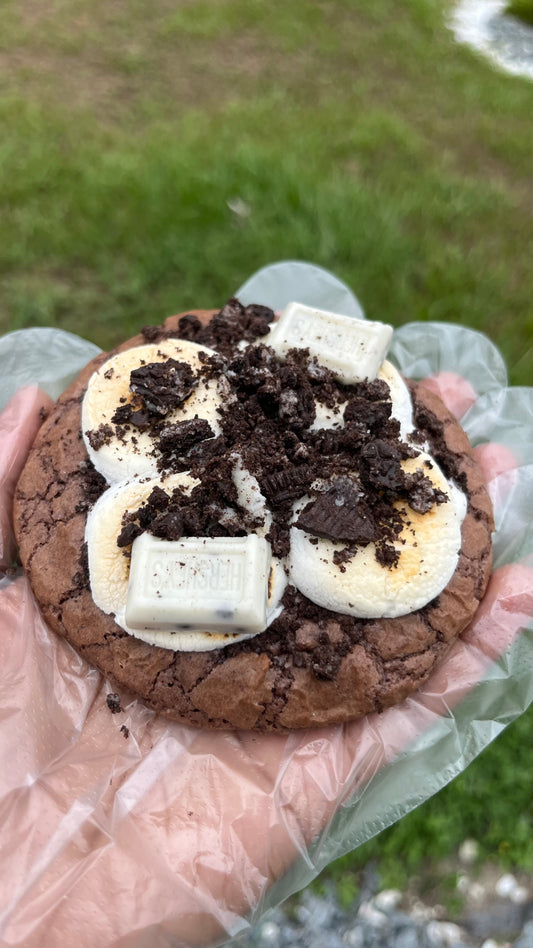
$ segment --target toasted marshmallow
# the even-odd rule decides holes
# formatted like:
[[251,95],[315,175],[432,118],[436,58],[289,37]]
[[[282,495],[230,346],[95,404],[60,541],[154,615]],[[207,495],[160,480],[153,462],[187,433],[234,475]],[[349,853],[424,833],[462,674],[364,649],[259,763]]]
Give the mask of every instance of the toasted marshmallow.
[[[112,420],[117,408],[132,403],[134,396],[130,388],[131,372],[143,365],[165,362],[170,359],[186,363],[196,372],[201,366],[200,355],[215,355],[214,351],[187,341],[170,339],[157,344],[132,348],[119,353],[104,363],[90,378],[82,407],[82,430],[87,452],[95,467],[110,484],[137,477],[155,477],[158,473],[158,462],[161,456],[150,429],[144,430],[131,425],[116,425]],[[169,425],[198,417],[208,422],[214,436],[220,433],[218,411],[228,396],[229,388],[224,378],[200,379],[190,395],[180,405],[165,416],[165,424]],[[102,432],[103,438],[95,440],[94,433]]]
[[[429,456],[421,453],[418,457],[401,462],[406,472],[411,473],[422,467],[434,486],[448,496],[448,502],[436,504],[426,513],[420,515],[399,500],[395,505],[403,514],[404,528],[393,544],[400,556],[395,566],[380,565],[376,556],[376,545],[372,542],[360,546],[352,557],[342,564],[342,570],[334,561],[334,555],[347,547],[347,543],[312,536],[294,525],[290,532],[290,580],[302,594],[320,606],[337,613],[363,618],[396,617],[408,614],[427,604],[445,588],[456,569],[461,545],[461,526],[466,510],[466,500],[462,492],[448,482],[440,469]],[[295,505],[296,516],[309,500],[306,496]]]
[[125,628],[125,610],[129,577],[129,560],[117,543],[117,539],[122,530],[124,517],[130,511],[135,511],[145,503],[155,487],[159,487],[169,494],[177,487],[188,492],[199,482],[186,473],[182,473],[169,476],[164,480],[160,478],[118,482],[102,494],[88,514],[85,533],[88,550],[89,571],[92,595],[97,606],[105,612],[115,614],[115,622]]
[[[136,510],[146,502],[156,486],[170,495],[176,487],[188,493],[199,482],[187,473],[179,473],[166,478],[136,479],[115,484],[102,494],[88,515],[85,536],[88,548],[89,574],[93,600],[102,611],[113,615],[116,623],[127,632],[148,643],[175,650],[206,652],[255,635],[271,624],[281,611],[280,601],[287,583],[287,575],[282,561],[272,556],[267,541],[254,534],[237,540],[250,539],[244,555],[231,538],[217,541],[219,546],[227,545],[226,565],[219,550],[211,561],[204,555],[206,538],[186,538],[176,541],[157,541],[155,537],[141,535],[131,545],[141,554],[131,558],[133,564],[137,563],[132,581],[128,548],[119,548],[117,541],[128,513]],[[202,612],[200,606],[206,595],[200,588],[210,577],[215,586],[217,574],[222,587],[225,575],[229,593],[233,590],[227,578],[239,576],[242,581],[233,591],[233,604],[242,592],[243,603],[239,611],[223,602],[223,589],[214,590],[219,597],[207,603],[207,611]],[[152,559],[157,563],[157,583],[150,585],[150,577],[147,573],[145,585],[154,593],[154,618],[146,621],[146,595],[140,599],[136,592],[141,588],[140,578],[150,565]],[[190,593],[189,619],[168,619],[169,609],[184,604],[183,588]],[[172,563],[172,556],[180,553],[179,564],[188,553],[188,566],[181,582],[179,570]],[[190,579],[196,569],[198,576],[197,585]],[[198,602],[195,610],[192,593],[196,594]],[[221,613],[229,613],[225,621]],[[197,564],[190,565],[196,556]],[[171,591],[174,580],[177,588]],[[255,613],[249,603],[256,606]]]

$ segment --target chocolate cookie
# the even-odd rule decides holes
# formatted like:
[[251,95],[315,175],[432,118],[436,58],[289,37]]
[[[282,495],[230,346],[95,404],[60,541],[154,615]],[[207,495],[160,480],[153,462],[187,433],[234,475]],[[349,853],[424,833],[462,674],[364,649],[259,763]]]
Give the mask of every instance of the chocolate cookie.
[[[397,703],[422,684],[472,618],[485,591],[491,569],[492,507],[465,433],[440,400],[422,386],[411,385],[416,430],[410,446],[427,441],[440,468],[466,494],[467,510],[461,528],[462,544],[457,567],[445,590],[421,609],[397,618],[358,618],[319,607],[289,583],[283,595],[281,613],[260,635],[209,651],[176,651],[147,644],[126,632],[95,604],[91,595],[84,538],[88,512],[108,485],[89,460],[81,430],[81,405],[90,375],[114,353],[95,358],[56,403],[40,430],[18,484],[14,513],[20,556],[47,623],[117,687],[127,689],[153,709],[169,717],[201,728],[283,730],[344,722]],[[316,476],[318,457],[327,472],[335,470],[341,479],[344,460],[356,451],[363,465],[361,477],[379,486],[370,502],[343,495],[351,523],[340,527],[332,513],[336,499],[320,497],[301,512],[301,527],[311,534],[345,540],[347,548],[336,556],[338,569],[353,553],[353,544],[373,542],[385,568],[393,569],[394,503],[400,495],[416,510],[441,501],[422,479],[398,479],[399,463],[388,446],[386,433],[392,425],[380,385],[350,387],[351,435],[322,432],[306,437],[314,411],[305,360],[294,354],[285,372],[283,389],[260,367],[268,358],[260,344],[274,314],[262,307],[243,308],[234,300],[218,313],[199,311],[168,319],[162,327],[149,327],[113,352],[170,338],[186,339],[216,349],[230,378],[239,379],[234,407],[224,418],[223,432],[215,438],[200,419],[182,423],[182,429],[163,424],[169,372],[180,375],[179,398],[188,398],[194,381],[175,365],[165,372],[139,372],[133,380],[140,399],[150,390],[150,419],[141,413],[132,419],[131,408],[115,414],[116,426],[157,426],[161,465],[180,472],[190,468],[205,473],[205,482],[186,512],[190,534],[214,535],[205,513],[207,506],[233,502],[224,483],[223,460],[229,450],[242,442],[242,426],[266,431],[262,463],[256,462],[259,484],[275,515],[268,538],[279,557],[287,551],[287,512]],[[171,539],[178,512],[155,505],[140,518],[135,512],[124,526],[122,545],[126,548],[143,528]],[[335,406],[336,388],[330,377],[314,366],[310,381],[325,402]],[[223,528],[241,536],[247,525],[237,519]],[[106,430],[90,432],[95,451],[106,439]],[[372,418],[363,427],[355,422],[363,408]],[[241,340],[258,343],[244,352],[237,347]],[[272,457],[272,472],[265,471],[264,455]],[[247,447],[251,465],[259,448]],[[187,530],[181,515],[178,535]],[[276,459],[282,450],[284,466]],[[218,467],[218,478],[208,473]]]

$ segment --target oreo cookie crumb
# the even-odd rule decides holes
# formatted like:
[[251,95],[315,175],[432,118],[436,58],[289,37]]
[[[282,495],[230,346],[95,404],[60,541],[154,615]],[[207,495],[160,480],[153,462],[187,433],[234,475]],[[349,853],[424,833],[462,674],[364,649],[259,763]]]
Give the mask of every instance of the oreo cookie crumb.
[[161,429],[159,436],[158,447],[165,459],[171,455],[185,456],[189,450],[200,442],[214,437],[214,432],[207,420],[198,418],[194,418],[169,425]]
[[85,433],[93,450],[97,451],[101,449],[104,444],[108,444],[114,436],[113,428],[109,425],[101,424],[97,429],[89,430]]
[[330,489],[320,495],[304,509],[294,525],[312,535],[333,540],[356,543],[364,546],[378,538],[378,525],[374,519],[371,509],[362,497],[362,493],[348,477],[342,477],[337,480]]
[[88,548],[86,540],[82,545],[82,546],[78,562],[79,568],[75,573],[73,577],[73,581],[76,587],[80,590],[85,589],[89,589],[90,585],[90,581],[88,557]]
[[120,703],[120,696],[116,693],[108,693],[106,696],[107,705],[112,714],[116,714],[122,712],[122,709]]
[[148,344],[154,344],[160,341],[166,337],[164,330],[159,326],[147,325],[141,328],[141,334],[144,340]]
[[198,384],[198,380],[189,363],[170,358],[163,362],[156,362],[141,366],[130,373],[130,389],[141,398],[146,409],[154,414],[163,416],[180,405],[187,399]]
[[108,486],[105,479],[94,467],[91,461],[87,459],[78,463],[78,471],[83,491],[83,499],[77,504],[75,509],[76,513],[87,512],[94,504]]

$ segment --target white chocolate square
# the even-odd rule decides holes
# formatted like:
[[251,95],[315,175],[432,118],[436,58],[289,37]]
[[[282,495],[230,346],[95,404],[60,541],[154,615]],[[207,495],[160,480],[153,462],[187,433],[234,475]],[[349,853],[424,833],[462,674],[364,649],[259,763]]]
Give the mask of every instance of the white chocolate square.
[[309,307],[299,303],[293,302],[288,304],[264,341],[283,359],[291,348],[308,348],[311,356],[315,356],[321,364],[330,369],[341,382],[348,384],[375,379],[384,360],[391,342],[393,330],[391,326],[379,322],[359,319]]
[[181,631],[190,630],[257,633],[265,630],[271,555],[270,543],[252,533],[246,537],[216,538],[198,537],[169,541],[144,533],[133,542],[125,618],[127,626],[133,630],[158,630]]

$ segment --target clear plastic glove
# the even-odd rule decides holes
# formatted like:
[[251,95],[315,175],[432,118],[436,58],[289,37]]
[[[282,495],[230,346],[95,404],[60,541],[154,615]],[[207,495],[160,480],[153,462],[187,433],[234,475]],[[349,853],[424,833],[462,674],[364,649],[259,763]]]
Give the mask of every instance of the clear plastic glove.
[[[6,577],[0,585],[0,801],[2,836],[0,867],[0,937],[2,945],[92,948],[220,945],[243,930],[265,909],[308,882],[327,862],[368,838],[447,782],[532,699],[523,692],[502,705],[501,695],[510,693],[520,656],[509,660],[513,645],[533,614],[533,570],[523,563],[509,562],[495,570],[486,596],[472,626],[422,690],[400,706],[348,725],[282,735],[201,732],[166,721],[121,694],[122,711],[112,715],[105,699],[112,688],[43,623],[23,573]],[[4,569],[12,563],[13,541],[8,513],[14,485],[48,399],[34,388],[17,393],[0,418],[1,546]],[[486,443],[476,449],[495,499],[498,481],[524,465],[508,446]],[[457,376],[452,387],[438,375],[430,384],[461,409],[470,390]],[[478,685],[490,667],[489,681]]]
[[[391,357],[401,371],[437,390],[462,421],[475,445],[496,510],[495,572],[476,620],[423,690],[396,708],[341,727],[279,735],[204,733],[162,720],[122,693],[122,710],[112,716],[105,697],[113,689],[43,623],[21,570],[0,581],[0,802],[2,837],[0,864],[0,940],[3,945],[95,948],[219,945],[247,928],[265,909],[307,884],[327,863],[365,841],[441,788],[533,701],[531,617],[533,613],[532,529],[533,441],[533,389],[509,389],[502,357],[486,338],[462,327],[410,324],[395,332]],[[7,369],[0,381],[0,405],[19,387],[34,380],[54,398],[97,347],[52,329],[34,329],[0,339],[0,356]],[[294,297],[327,309],[365,316],[349,288],[318,266],[289,261],[260,270],[235,295],[278,308]],[[10,523],[11,494],[47,399],[33,387],[17,394],[0,419],[0,562],[9,569],[15,550]],[[28,337],[31,332],[35,358],[28,364]]]

